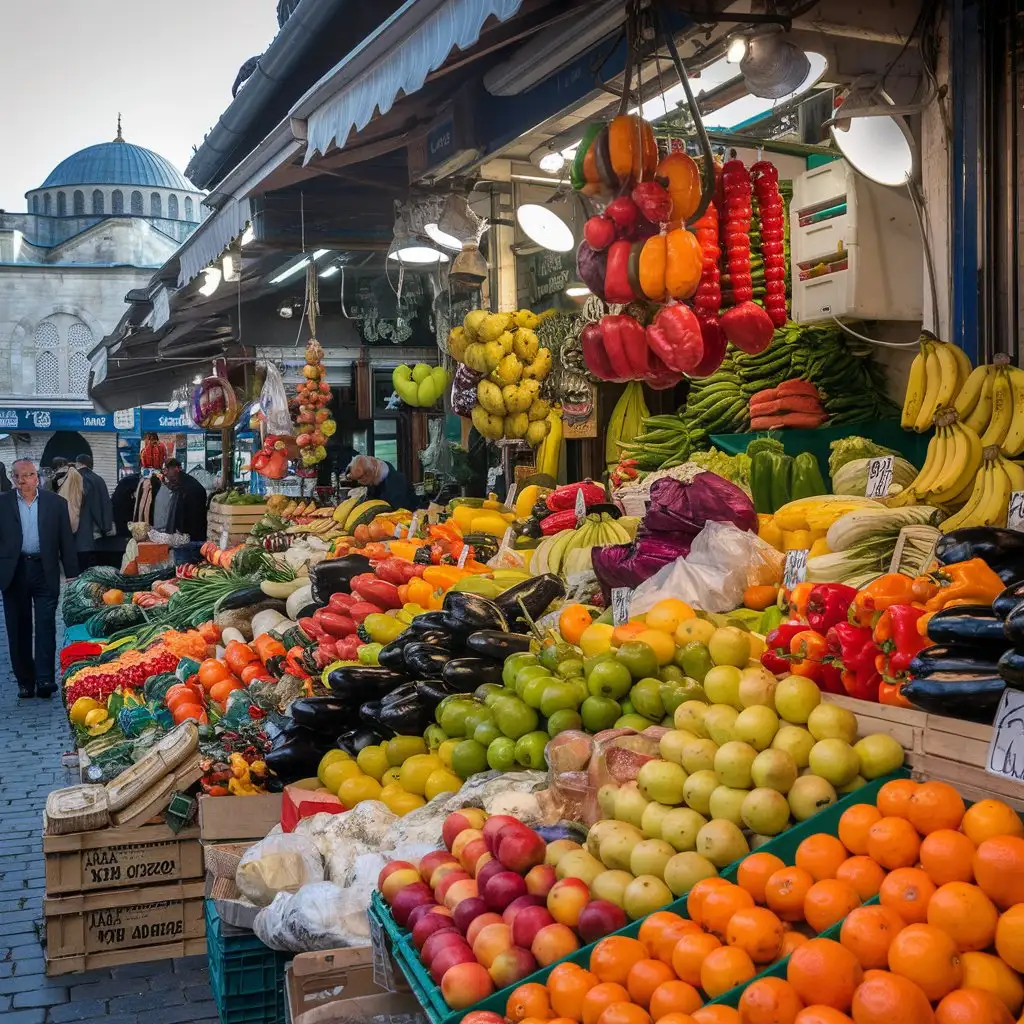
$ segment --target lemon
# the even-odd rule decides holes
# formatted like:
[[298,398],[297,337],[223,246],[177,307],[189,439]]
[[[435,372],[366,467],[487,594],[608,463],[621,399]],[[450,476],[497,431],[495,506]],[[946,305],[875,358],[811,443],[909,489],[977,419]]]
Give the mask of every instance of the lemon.
[[673,635],[681,622],[694,618],[696,614],[691,606],[676,598],[667,598],[660,601],[646,614],[646,626]]
[[403,791],[390,794],[384,801],[386,805],[395,815],[402,816],[425,805],[423,797]]
[[387,755],[383,746],[369,746],[362,749],[357,756],[356,762],[359,768],[367,775],[378,781],[382,778],[389,765]]
[[386,742],[386,754],[389,766],[400,766],[411,756],[427,753],[427,746],[422,736],[397,736]]
[[403,790],[423,797],[428,777],[435,771],[439,769],[443,770],[443,762],[437,754],[417,754],[407,759],[403,764],[400,771],[400,779]]
[[349,760],[334,760],[336,761],[322,769],[318,776],[324,787],[333,793],[337,794],[342,783],[348,778],[366,777],[356,762]]
[[428,801],[433,799],[442,792],[456,792],[461,788],[462,780],[454,772],[441,768],[435,770],[427,777],[424,791],[424,795]]
[[405,793],[405,791],[398,782],[393,782],[383,786],[378,798],[386,804],[394,797]]
[[455,748],[460,741],[457,739],[448,739],[441,743],[437,751],[438,756],[439,756],[444,767],[451,769],[453,762],[453,756]]
[[323,771],[330,765],[338,761],[347,760],[351,760],[349,755],[344,751],[337,749],[327,752],[322,758],[319,764],[317,772],[317,777],[323,784]]
[[673,634],[654,628],[644,630],[636,635],[633,640],[644,643],[652,648],[660,666],[668,665],[676,654],[676,645]]
[[402,769],[398,767],[387,768],[380,780],[381,784],[386,788],[390,784],[399,784]]
[[104,707],[99,702],[92,698],[88,697],[80,697],[73,704],[69,712],[69,716],[72,723],[78,725],[84,725],[87,715],[92,711]]
[[381,791],[381,785],[374,779],[367,775],[360,775],[346,779],[341,783],[337,795],[346,808],[352,808],[365,800],[379,799]]

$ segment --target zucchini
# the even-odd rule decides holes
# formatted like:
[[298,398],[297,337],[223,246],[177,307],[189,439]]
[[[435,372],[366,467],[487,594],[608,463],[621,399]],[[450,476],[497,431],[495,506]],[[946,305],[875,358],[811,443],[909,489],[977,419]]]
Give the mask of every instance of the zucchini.
[[288,581],[280,581],[265,579],[260,582],[260,589],[264,595],[269,597],[287,600],[293,593],[303,588],[305,582],[299,579],[295,579]]

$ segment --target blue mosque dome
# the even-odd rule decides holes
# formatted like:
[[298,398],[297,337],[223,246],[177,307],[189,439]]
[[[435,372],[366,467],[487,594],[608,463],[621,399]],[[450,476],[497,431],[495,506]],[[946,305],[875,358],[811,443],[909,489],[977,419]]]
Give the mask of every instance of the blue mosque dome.
[[113,141],[89,146],[69,156],[56,166],[39,188],[46,188],[77,185],[130,185],[174,189],[190,192],[197,191],[167,159],[148,149],[124,141],[119,137]]

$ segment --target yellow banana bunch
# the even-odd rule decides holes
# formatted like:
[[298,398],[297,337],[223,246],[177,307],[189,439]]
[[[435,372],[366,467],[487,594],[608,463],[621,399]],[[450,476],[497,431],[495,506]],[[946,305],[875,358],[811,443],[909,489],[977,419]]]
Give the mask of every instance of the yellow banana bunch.
[[983,445],[977,433],[966,424],[959,421],[954,410],[939,413],[936,432],[929,443],[924,464],[917,476],[904,490],[887,501],[891,507],[919,504],[937,505],[947,508],[956,508],[970,500],[975,479],[983,462]]
[[1024,467],[1009,460],[994,445],[985,448],[982,468],[976,475],[972,489],[966,503],[961,510],[940,525],[940,530],[948,532],[964,527],[986,526],[991,527],[1006,527],[1009,498],[1013,491],[1024,491]]
[[[960,347],[941,340],[925,330],[921,335],[919,352],[912,362],[901,418],[902,428],[923,432],[932,426],[937,412],[953,404],[964,387],[973,377],[969,359]],[[976,385],[982,383],[982,378],[977,378]]]

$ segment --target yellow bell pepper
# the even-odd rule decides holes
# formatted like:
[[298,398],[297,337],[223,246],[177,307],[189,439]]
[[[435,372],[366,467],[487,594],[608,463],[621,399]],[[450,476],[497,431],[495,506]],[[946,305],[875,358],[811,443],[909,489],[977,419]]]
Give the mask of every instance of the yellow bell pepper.
[[783,550],[783,532],[775,522],[773,516],[769,514],[758,514],[759,523],[758,536],[767,543],[779,550]]
[[794,530],[782,530],[782,537],[783,545],[782,550],[787,552],[791,550],[808,550],[814,542],[815,538],[811,530],[807,529],[798,529]]

